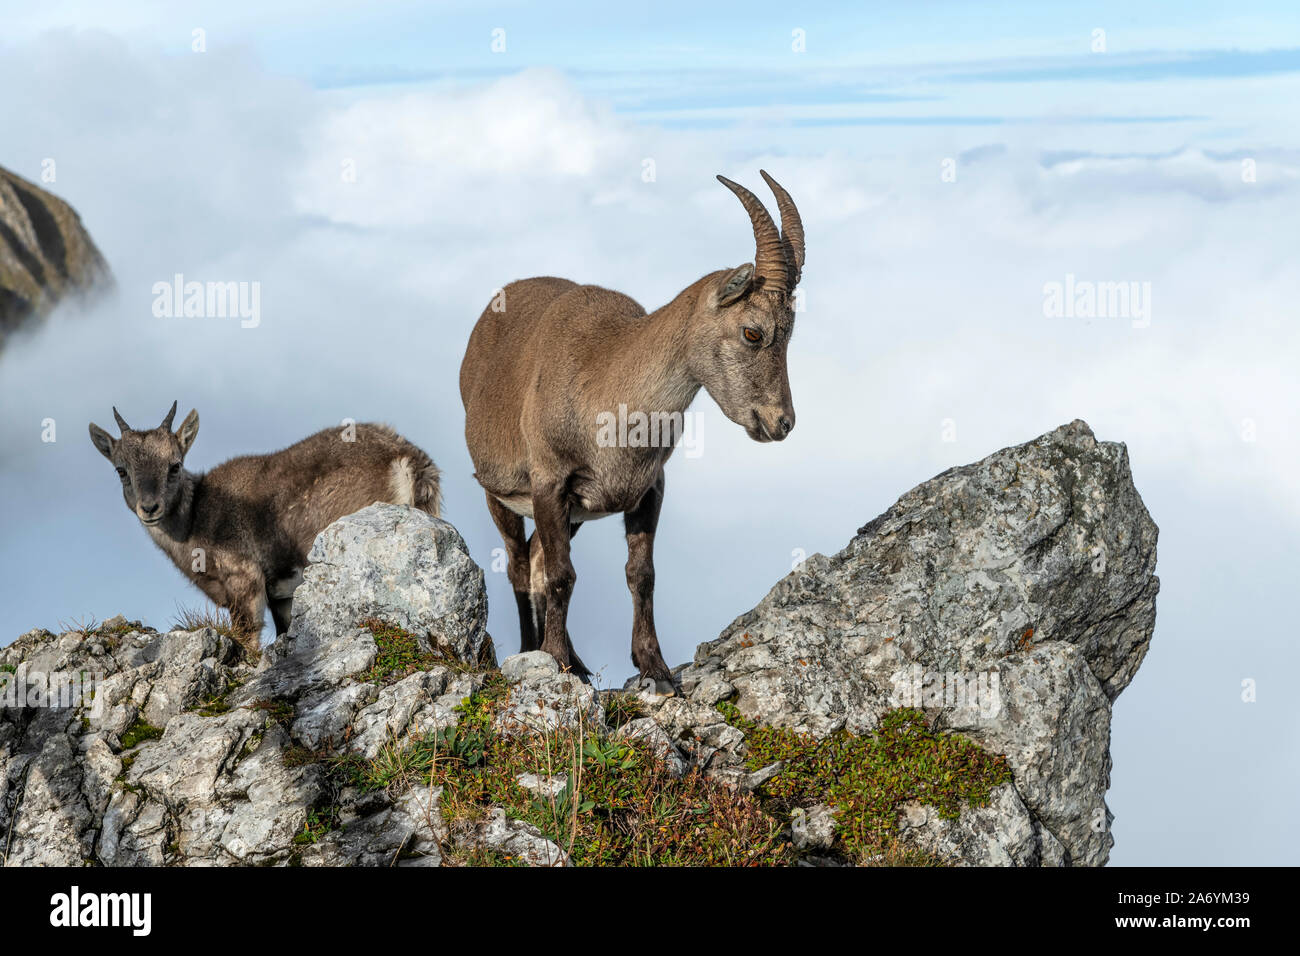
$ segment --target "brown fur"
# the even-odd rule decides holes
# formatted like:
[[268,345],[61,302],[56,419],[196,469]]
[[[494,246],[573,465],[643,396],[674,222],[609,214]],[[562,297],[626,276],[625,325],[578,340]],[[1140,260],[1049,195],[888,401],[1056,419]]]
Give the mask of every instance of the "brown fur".
[[131,430],[114,409],[122,434],[117,440],[95,424],[89,425],[93,444],[120,472],[124,500],[171,561],[217,605],[228,609],[246,647],[256,651],[264,613],[269,603],[278,634],[288,629],[291,607],[291,589],[317,535],[332,522],[377,502],[408,504],[437,517],[440,509],[439,471],[426,454],[385,425],[355,424],[355,441],[344,440],[344,429],[323,430],[279,452],[233,458],[204,474],[185,471],[182,464],[198,430],[198,415],[193,410],[175,433],[170,431],[175,405],[160,427],[146,431]]
[[[482,314],[471,335],[460,375],[468,447],[491,514],[507,545],[509,575],[519,605],[522,650],[544,649],[583,677],[588,673],[574,652],[565,627],[568,602],[575,579],[568,541],[582,521],[622,512],[629,550],[627,578],[634,604],[633,660],[642,675],[658,682],[670,681],[653,623],[653,541],[664,490],[664,465],[673,451],[673,442],[654,447],[603,446],[598,440],[598,415],[628,412],[683,414],[703,386],[726,414],[757,441],[783,440],[795,424],[785,359],[794,317],[790,295],[803,263],[803,231],[790,198],[764,173],[781,206],[786,235],[779,235],[765,209],[751,193],[723,179],[743,201],[754,225],[759,264],[709,273],[652,314],[624,294],[549,276],[510,283]],[[529,540],[524,535],[523,517],[533,517],[537,528]]]

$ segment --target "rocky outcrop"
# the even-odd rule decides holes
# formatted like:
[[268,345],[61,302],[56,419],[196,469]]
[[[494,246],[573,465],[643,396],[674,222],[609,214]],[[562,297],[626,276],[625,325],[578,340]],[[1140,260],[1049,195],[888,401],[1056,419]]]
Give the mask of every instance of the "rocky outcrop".
[[[472,762],[485,734],[498,741],[554,740],[575,727],[592,740],[593,768],[629,760],[624,744],[652,757],[663,781],[705,779],[729,793],[766,795],[785,775],[784,760],[755,760],[753,727],[783,728],[813,742],[843,730],[864,739],[901,707],[922,711],[931,730],[961,734],[1004,762],[985,800],[952,813],[922,795],[895,804],[897,847],[943,862],[982,865],[1100,865],[1108,858],[1109,708],[1142,663],[1154,622],[1156,529],[1133,487],[1124,446],[1097,441],[1082,421],[939,476],[910,491],[834,556],[814,555],[676,672],[682,693],[595,691],[538,651],[497,662],[487,633],[484,579],[452,525],[411,509],[378,504],[336,523],[319,536],[295,601],[291,629],[250,665],[232,641],[212,628],[159,634],[121,620],[61,636],[35,631],[0,651],[0,681],[26,686],[33,675],[86,672],[95,677],[94,698],[47,707],[36,697],[0,699],[0,832],[5,863],[404,865],[481,862],[569,866],[572,854],[515,811],[491,803],[464,817],[426,771],[415,786],[404,771],[420,748]],[[769,810],[783,817],[790,860],[843,863],[841,814],[828,789],[821,799]],[[572,776],[541,761],[505,781],[527,800],[564,804]],[[366,787],[338,768],[369,767]],[[493,693],[492,708],[465,705]]]
[[910,491],[834,556],[813,555],[678,672],[687,701],[701,706],[732,697],[746,717],[821,735],[843,728],[855,733],[872,729],[883,712],[902,703],[920,706],[944,728],[961,732],[1008,760],[1016,780],[996,800],[993,820],[981,824],[978,813],[962,814],[964,834],[940,833],[914,813],[907,820],[938,847],[976,842],[989,848],[978,862],[1105,863],[1112,841],[1104,795],[1109,785],[1111,703],[1131,680],[1147,651],[1155,618],[1157,530],[1134,487],[1124,445],[1097,441],[1086,424],[1078,420],[1027,444],[1002,450],[972,465],[952,469]]
[[83,294],[93,289],[111,284],[111,275],[105,262],[73,207],[32,183],[0,166],[0,347],[7,335],[30,317],[45,315],[65,296]]
[[[378,504],[336,523],[318,537],[296,599],[290,632],[265,650],[256,667],[239,661],[236,642],[209,629],[159,634],[118,619],[87,631],[64,634],[30,633],[0,652],[0,662],[14,687],[38,687],[33,705],[0,709],[0,833],[7,833],[6,864],[196,865],[295,862],[331,865],[409,863],[437,853],[444,830],[435,794],[411,791],[394,800],[381,793],[342,792],[316,752],[327,746],[342,754],[372,759],[386,743],[456,724],[454,708],[483,683],[483,672],[466,667],[495,665],[486,619],[484,579],[453,526],[413,509]],[[53,675],[90,675],[95,696],[70,707],[44,707],[39,688]],[[405,658],[389,661],[365,622],[382,620],[409,629],[420,668],[407,675]]]

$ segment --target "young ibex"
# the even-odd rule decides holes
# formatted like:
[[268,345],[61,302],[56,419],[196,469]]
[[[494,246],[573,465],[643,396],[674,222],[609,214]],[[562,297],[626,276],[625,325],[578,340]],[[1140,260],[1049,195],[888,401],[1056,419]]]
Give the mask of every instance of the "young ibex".
[[[491,514],[506,544],[510,580],[519,608],[522,650],[544,649],[579,676],[590,675],[574,651],[565,626],[575,576],[569,542],[583,521],[622,512],[629,555],[625,571],[634,606],[632,658],[640,673],[664,693],[672,689],[672,676],[661,654],[653,617],[653,543],[664,490],[664,466],[680,433],[645,447],[620,447],[600,431],[613,415],[637,414],[678,423],[701,387],[756,441],[783,440],[796,422],[787,373],[787,349],[794,321],[792,294],[806,258],[803,229],[792,198],[765,172],[761,173],[776,197],[782,232],[756,195],[719,175],[750,215],[757,246],[755,262],[704,276],[650,315],[627,295],[550,276],[508,284],[481,316],[471,334],[460,375],[468,447]],[[533,517],[536,530],[526,540],[522,517]]]
[[114,407],[113,412],[122,436],[117,440],[92,422],[89,428],[94,445],[116,468],[126,503],[171,561],[218,606],[227,608],[245,649],[257,651],[264,612],[269,605],[278,635],[289,627],[293,594],[316,536],[332,522],[379,501],[413,506],[437,517],[440,506],[439,470],[423,451],[384,425],[362,424],[315,434],[277,453],[237,457],[202,475],[183,470],[182,464],[198,432],[199,414],[192,410],[175,433],[170,430],[177,407],[175,403],[157,429],[133,431]]

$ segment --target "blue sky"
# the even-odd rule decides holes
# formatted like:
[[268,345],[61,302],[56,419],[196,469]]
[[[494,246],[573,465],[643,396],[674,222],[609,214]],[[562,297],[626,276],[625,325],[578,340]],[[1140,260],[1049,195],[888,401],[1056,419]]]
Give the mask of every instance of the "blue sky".
[[[1040,102],[1050,101],[1053,84],[1155,83],[1172,80],[1249,78],[1296,72],[1300,54],[1300,8],[1286,2],[1239,4],[1199,2],[991,3],[944,2],[819,4],[794,8],[785,3],[708,4],[671,2],[650,4],[372,2],[190,3],[51,0],[38,6],[13,4],[5,13],[6,35],[17,40],[53,28],[98,28],[137,38],[173,55],[189,53],[193,28],[206,29],[213,49],[227,43],[249,47],[267,69],[305,79],[320,88],[426,81],[472,82],[531,66],[559,67],[587,91],[608,93],[620,108],[635,108],[641,98],[669,91],[674,105],[752,105],[758,98],[749,84],[759,83],[765,101],[810,104],[858,103],[861,96],[921,97],[949,104],[948,115],[964,114],[965,88],[1000,83],[1040,85]],[[805,31],[806,51],[796,56],[791,49],[793,30]],[[506,51],[492,52],[492,30],[505,30]],[[1095,29],[1105,30],[1105,56],[1093,53]]]
[[[656,613],[666,658],[676,664],[760,599],[800,552],[833,552],[914,483],[1082,416],[1102,439],[1127,442],[1138,487],[1161,530],[1158,622],[1150,656],[1114,709],[1111,808],[1116,814],[1114,863],[1296,863],[1300,822],[1278,812],[1278,796],[1300,788],[1299,722],[1287,688],[1300,660],[1290,597],[1300,531],[1297,355],[1295,224],[1300,218],[1300,8],[1293,4],[1061,4],[627,5],[290,2],[286,4],[52,1],[1,5],[0,87],[25,93],[0,99],[0,164],[39,180],[44,159],[58,160],[57,192],[75,204],[118,275],[118,297],[84,315],[60,312],[41,333],[0,352],[0,642],[33,627],[123,613],[161,627],[200,596],[165,562],[121,503],[116,479],[84,435],[87,421],[158,421],[174,398],[203,417],[192,466],[282,446],[344,418],[387,420],[430,452],[444,470],[448,514],[485,568],[499,542],[471,477],[455,375],[468,330],[496,287],[520,276],[557,273],[623,290],[653,309],[703,273],[752,258],[749,225],[716,172],[756,186],[761,165],[792,190],[808,227],[807,304],[789,353],[799,429],[781,446],[757,446],[701,399],[705,455],[672,460],[659,540]],[[606,520],[578,537],[571,630],[580,653],[612,685],[627,677],[630,621],[620,524]],[[159,321],[150,312],[152,284],[174,275],[261,282],[265,317],[259,329]],[[1042,288],[1067,276],[1152,283],[1152,322],[1046,319]],[[504,575],[488,571],[492,631],[503,654],[514,650],[518,628]],[[1258,704],[1240,703],[1239,683],[1260,681]],[[37,440],[45,417],[60,423],[56,444]],[[339,161],[355,162],[359,180],[340,184]],[[757,518],[737,501],[780,502]],[[206,30],[206,53],[190,51],[192,29]],[[506,53],[490,52],[496,27],[506,30]],[[793,30],[805,30],[806,53],[791,50]],[[1106,52],[1090,50],[1096,28],[1105,30]]]

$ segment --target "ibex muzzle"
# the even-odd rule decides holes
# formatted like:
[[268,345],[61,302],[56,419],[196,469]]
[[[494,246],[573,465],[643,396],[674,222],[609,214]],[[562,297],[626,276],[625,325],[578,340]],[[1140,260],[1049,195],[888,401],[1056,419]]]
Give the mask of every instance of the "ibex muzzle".
[[[506,543],[509,575],[521,615],[521,650],[544,649],[581,676],[589,673],[575,653],[566,630],[568,601],[575,581],[568,542],[583,521],[622,512],[628,545],[627,580],[634,604],[632,658],[642,676],[671,687],[671,674],[661,654],[653,617],[653,542],[664,490],[664,466],[676,442],[612,444],[600,439],[598,423],[615,412],[681,418],[701,388],[756,441],[781,441],[796,424],[787,370],[787,351],[794,324],[793,293],[804,263],[804,234],[797,209],[786,192],[763,171],[783,221],[780,231],[762,203],[748,190],[720,176],[748,212],[756,241],[755,262],[707,274],[652,314],[621,293],[551,277],[528,279],[508,284],[483,313],[471,334],[460,376],[468,447],[491,514]],[[525,538],[523,518],[535,520],[534,534]]]

